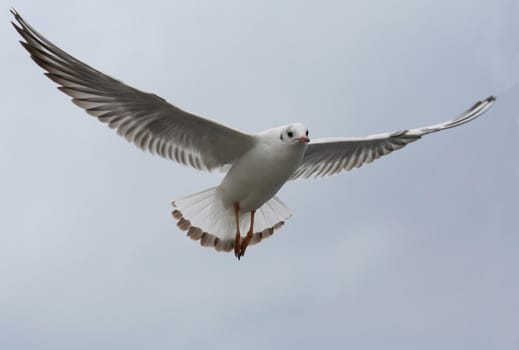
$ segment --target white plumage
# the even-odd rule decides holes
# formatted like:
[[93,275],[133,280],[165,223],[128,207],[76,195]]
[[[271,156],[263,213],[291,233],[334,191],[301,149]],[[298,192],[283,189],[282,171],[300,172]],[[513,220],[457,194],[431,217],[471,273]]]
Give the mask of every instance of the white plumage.
[[[234,251],[238,258],[242,257],[248,245],[252,245],[273,234],[292,215],[287,207],[275,195],[287,180],[330,175],[353,169],[403,147],[427,134],[458,126],[475,119],[491,107],[495,100],[493,96],[477,103],[468,110],[452,120],[432,126],[358,138],[333,138],[318,139],[309,143],[308,130],[304,125],[297,123],[271,129],[255,134],[249,134],[238,131],[177,108],[158,96],[137,90],[94,69],[61,50],[28,25],[16,11],[11,10],[18,24],[12,24],[26,42],[21,42],[36,63],[46,71],[45,75],[58,84],[60,90],[71,97],[74,103],[112,128],[119,134],[142,149],[200,170],[210,171],[216,169],[227,171],[220,185],[173,202],[173,215],[179,228],[185,231],[190,238],[200,241],[202,246],[214,247],[218,251]],[[243,239],[240,233],[248,230],[247,235]]]

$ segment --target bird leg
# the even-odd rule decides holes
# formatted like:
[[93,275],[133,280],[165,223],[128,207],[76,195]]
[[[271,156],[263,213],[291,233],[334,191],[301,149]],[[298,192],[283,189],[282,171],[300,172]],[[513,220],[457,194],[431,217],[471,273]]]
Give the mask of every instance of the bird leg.
[[247,247],[249,243],[253,236],[254,232],[253,228],[254,226],[254,218],[255,210],[252,210],[251,213],[250,227],[248,232],[246,236],[241,243],[239,254],[238,258],[239,258],[244,255]]
[[237,202],[235,203],[234,204],[234,210],[236,226],[236,233],[234,247],[234,251],[235,255],[238,259],[239,260],[241,256],[240,253],[240,235],[239,216],[239,203]]

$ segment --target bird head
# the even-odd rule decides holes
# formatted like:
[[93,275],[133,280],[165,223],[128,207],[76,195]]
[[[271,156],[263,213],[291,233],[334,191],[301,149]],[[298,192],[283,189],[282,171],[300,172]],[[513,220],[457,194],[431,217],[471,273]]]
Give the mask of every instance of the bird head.
[[306,143],[310,142],[308,129],[304,125],[300,123],[293,123],[286,126],[281,129],[280,137],[279,137],[282,142],[294,144],[301,143]]

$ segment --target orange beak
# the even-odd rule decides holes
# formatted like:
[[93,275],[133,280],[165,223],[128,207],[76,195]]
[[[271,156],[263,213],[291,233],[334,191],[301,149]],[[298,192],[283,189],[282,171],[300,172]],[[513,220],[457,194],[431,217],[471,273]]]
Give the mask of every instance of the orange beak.
[[303,136],[297,139],[297,140],[302,143],[306,143],[310,142],[310,140],[307,136]]

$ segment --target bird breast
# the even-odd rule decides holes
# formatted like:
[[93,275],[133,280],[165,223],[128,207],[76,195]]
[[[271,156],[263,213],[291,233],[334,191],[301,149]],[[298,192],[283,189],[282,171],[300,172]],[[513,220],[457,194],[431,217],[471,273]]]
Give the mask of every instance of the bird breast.
[[260,142],[235,162],[222,181],[220,188],[224,204],[227,208],[238,201],[241,211],[247,211],[256,210],[276,194],[281,187],[290,177],[300,164],[306,148],[306,144],[289,144],[278,142]]

